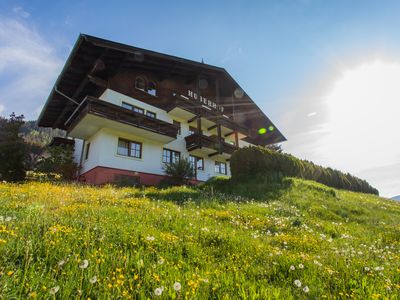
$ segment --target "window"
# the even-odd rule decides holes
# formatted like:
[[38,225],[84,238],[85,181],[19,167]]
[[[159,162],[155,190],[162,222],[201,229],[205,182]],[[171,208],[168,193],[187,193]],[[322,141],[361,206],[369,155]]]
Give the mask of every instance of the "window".
[[150,117],[151,118],[156,118],[156,113],[150,111],[146,111],[146,116]]
[[162,161],[164,163],[171,163],[178,162],[180,159],[180,152],[164,148],[163,150],[163,154]]
[[85,156],[85,160],[87,160],[89,156],[90,146],[90,142],[86,145]]
[[191,164],[193,168],[193,169],[198,170],[204,170],[204,160],[203,158],[191,155],[189,157],[189,161]]
[[227,173],[226,163],[216,161],[215,164],[215,173],[223,174],[226,175]]
[[151,96],[156,96],[157,92],[156,88],[156,84],[154,82],[150,81],[148,84],[148,86],[147,90],[148,94],[153,95]]
[[130,110],[133,110],[133,105],[129,104],[125,102],[122,102],[122,107]]
[[138,142],[131,141],[119,138],[118,143],[117,154],[136,158],[141,158],[142,156],[142,144]]
[[145,91],[145,82],[144,78],[140,77],[136,77],[135,84],[135,88],[139,89],[140,90]]
[[194,126],[189,126],[189,129],[188,134],[191,135],[197,133],[197,128],[193,127]]
[[173,120],[173,124],[177,126],[179,128],[178,131],[178,135],[182,134],[181,133],[181,123],[175,120]]
[[133,111],[141,114],[144,114],[144,109],[134,106],[133,107]]

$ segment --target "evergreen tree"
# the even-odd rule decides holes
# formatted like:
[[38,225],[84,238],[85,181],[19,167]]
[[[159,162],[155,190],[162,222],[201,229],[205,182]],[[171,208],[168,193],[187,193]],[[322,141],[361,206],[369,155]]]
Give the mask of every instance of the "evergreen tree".
[[21,126],[24,124],[24,115],[17,116],[13,112],[9,118],[9,119],[0,116],[0,180],[11,181],[20,181],[25,179],[25,174],[26,146],[23,139],[19,134]]

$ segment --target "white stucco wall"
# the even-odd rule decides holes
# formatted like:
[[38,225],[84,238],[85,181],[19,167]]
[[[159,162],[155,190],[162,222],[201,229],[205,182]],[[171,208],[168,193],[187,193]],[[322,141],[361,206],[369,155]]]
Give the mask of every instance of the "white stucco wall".
[[[173,141],[167,144],[162,144],[154,141],[146,140],[138,136],[132,135],[107,128],[102,128],[84,143],[86,144],[90,142],[89,158],[85,160],[85,150],[83,154],[81,174],[86,172],[97,166],[101,166],[119,169],[136,171],[160,175],[164,175],[162,159],[163,148],[179,151],[182,157],[189,158],[189,153],[186,149],[186,143],[184,137],[188,135],[189,129],[189,125],[186,120],[181,119],[168,115],[168,113],[160,109],[109,89],[108,88],[100,98],[100,99],[120,106],[125,102],[153,112],[157,114],[157,118],[170,123],[174,120],[181,122],[181,134]],[[140,159],[118,155],[117,152],[118,138],[122,138],[142,143],[142,158]],[[210,158],[206,153],[203,155],[196,155],[204,158],[204,170],[197,170],[197,179],[205,181],[214,176],[221,175],[215,172],[215,158]],[[75,148],[78,162],[82,150],[81,145]],[[226,162],[227,166],[227,175],[230,176],[230,171],[229,162]],[[210,132],[204,132],[205,135],[210,135]],[[224,158],[217,161],[225,162]]]

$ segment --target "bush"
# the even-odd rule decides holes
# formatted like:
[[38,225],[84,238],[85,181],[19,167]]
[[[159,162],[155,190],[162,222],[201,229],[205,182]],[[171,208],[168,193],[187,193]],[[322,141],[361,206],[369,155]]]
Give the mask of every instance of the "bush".
[[173,185],[181,185],[186,184],[190,181],[189,180],[193,178],[195,174],[194,173],[193,167],[189,161],[190,160],[184,159],[180,159],[180,160],[172,163],[166,164],[165,163],[164,169],[165,173],[169,176],[169,182]]
[[378,195],[378,190],[369,185],[366,181],[356,177],[331,168],[325,168],[308,161],[299,159],[289,154],[276,152],[264,148],[251,146],[235,151],[231,158],[230,166],[233,180],[248,180],[260,176],[273,180],[279,180],[285,177],[295,177],[304,179],[313,180],[331,187],[348,190],[373,194]]

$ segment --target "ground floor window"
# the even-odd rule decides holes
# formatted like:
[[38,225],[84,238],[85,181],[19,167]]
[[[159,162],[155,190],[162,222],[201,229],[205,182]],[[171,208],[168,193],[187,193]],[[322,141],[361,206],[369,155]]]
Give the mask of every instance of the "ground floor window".
[[215,161],[215,172],[217,173],[226,175],[227,174],[227,170],[226,163],[222,162]]
[[164,148],[163,151],[162,162],[165,163],[171,163],[178,162],[180,159],[180,152]]
[[204,170],[204,160],[203,158],[191,155],[189,156],[189,160],[193,168],[193,169],[198,170]]
[[118,143],[118,145],[117,154],[136,158],[141,158],[142,156],[142,144],[138,142],[132,141],[127,140],[119,138]]

